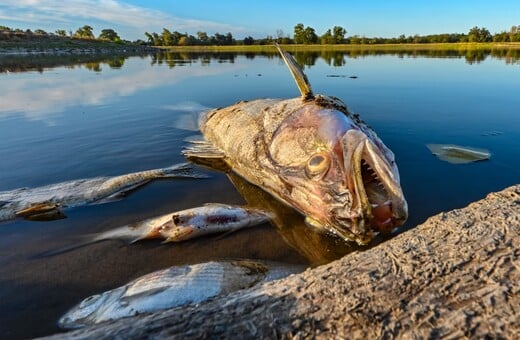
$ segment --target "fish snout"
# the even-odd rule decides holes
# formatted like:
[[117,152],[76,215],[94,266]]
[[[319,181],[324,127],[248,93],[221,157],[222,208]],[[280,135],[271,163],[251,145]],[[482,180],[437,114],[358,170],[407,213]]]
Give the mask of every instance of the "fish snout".
[[[408,216],[407,205],[399,183],[399,176],[392,153],[377,146],[382,143],[375,143],[365,134],[359,130],[350,130],[342,137],[343,158],[348,190],[351,192],[352,198],[351,210],[336,215],[337,220],[344,220],[342,229],[348,228],[353,239],[360,244],[368,244],[377,232],[388,233],[405,222]],[[346,220],[345,216],[350,216],[350,226]]]

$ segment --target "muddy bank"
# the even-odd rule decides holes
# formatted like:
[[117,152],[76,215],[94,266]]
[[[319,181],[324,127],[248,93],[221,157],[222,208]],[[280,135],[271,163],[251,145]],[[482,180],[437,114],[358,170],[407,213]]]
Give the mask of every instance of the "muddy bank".
[[274,338],[297,337],[381,338],[404,337],[432,338],[445,337],[465,337],[518,338],[520,333],[520,219],[520,184],[491,195],[464,208],[436,215],[417,227],[367,251],[353,253],[333,262],[254,289],[238,292],[203,303],[118,321],[57,336],[62,337],[132,338],[180,336],[193,338],[218,337]]

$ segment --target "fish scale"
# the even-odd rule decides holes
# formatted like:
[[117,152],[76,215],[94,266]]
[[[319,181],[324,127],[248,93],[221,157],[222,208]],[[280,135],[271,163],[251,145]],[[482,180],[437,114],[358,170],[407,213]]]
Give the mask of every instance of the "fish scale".
[[259,283],[275,280],[304,270],[305,266],[253,260],[234,260],[232,261],[212,261],[204,263],[181,266],[176,266],[151,273],[136,279],[123,286],[87,298],[71,309],[59,320],[58,325],[63,328],[77,328],[102,322],[173,307],[191,303],[198,303],[218,295],[226,294],[241,289],[247,288]]

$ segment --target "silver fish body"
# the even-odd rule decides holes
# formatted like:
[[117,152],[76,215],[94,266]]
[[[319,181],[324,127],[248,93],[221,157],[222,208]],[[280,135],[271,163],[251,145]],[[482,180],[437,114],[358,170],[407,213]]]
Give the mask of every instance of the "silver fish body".
[[147,183],[152,180],[160,178],[186,177],[195,178],[202,178],[207,176],[193,172],[192,166],[187,163],[183,163],[164,168],[148,170],[112,177],[99,177],[87,179],[74,180],[35,188],[25,188],[8,191],[0,192],[0,215],[0,222],[21,217],[38,219],[48,216],[52,220],[52,213],[68,207],[73,207],[81,205],[102,203],[115,199],[121,195]]
[[266,212],[258,209],[229,205],[211,203],[200,207],[185,210],[172,214],[170,220],[162,225],[158,230],[159,235],[167,240],[165,242],[175,242],[182,241],[213,233],[232,231],[260,224],[266,222],[270,219],[270,215]]
[[248,181],[260,187],[287,204],[295,208],[305,216],[308,224],[337,234],[347,240],[353,240],[360,244],[368,244],[377,232],[387,232],[404,223],[407,217],[407,205],[400,184],[399,174],[394,155],[371,129],[356,115],[350,113],[345,104],[336,98],[312,94],[307,79],[293,57],[280,50],[299,87],[302,97],[291,99],[263,99],[239,102],[231,106],[210,111],[201,116],[199,125],[204,137],[211,145],[195,145],[184,153],[189,158],[220,157],[238,174]]
[[227,294],[236,290],[250,287],[256,284],[282,278],[291,274],[303,271],[305,267],[301,265],[294,265],[246,260],[211,262],[198,264],[172,267],[142,276],[125,285],[85,299],[66,313],[58,322],[59,327],[67,329],[76,328],[131,316],[143,313],[147,313],[191,303],[198,303],[218,295]]
[[235,231],[244,228],[255,226],[269,221],[272,217],[271,213],[263,210],[247,207],[214,203],[209,203],[202,206],[174,212],[154,217],[91,235],[84,236],[80,242],[39,254],[39,256],[53,256],[105,240],[120,240],[132,243],[142,240],[162,238],[167,242],[178,242],[193,239],[201,236],[210,234]]

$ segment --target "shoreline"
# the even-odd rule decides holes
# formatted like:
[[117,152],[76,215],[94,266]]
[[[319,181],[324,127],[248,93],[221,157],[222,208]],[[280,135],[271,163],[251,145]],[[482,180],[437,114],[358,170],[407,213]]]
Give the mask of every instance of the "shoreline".
[[[100,42],[90,42],[80,41],[73,43],[54,44],[19,42],[0,42],[0,55],[64,55],[87,54],[128,53],[151,53],[164,51],[183,52],[276,52],[276,47],[272,45],[234,45],[220,46],[216,45],[206,46],[199,45],[187,46],[158,46],[123,44],[119,44]],[[367,44],[305,45],[285,44],[279,45],[285,50],[290,52],[321,51],[341,52],[358,51],[385,51],[389,52],[402,51],[446,50],[465,51],[473,51],[500,49],[509,50],[520,50],[520,43],[425,43],[421,44]]]

